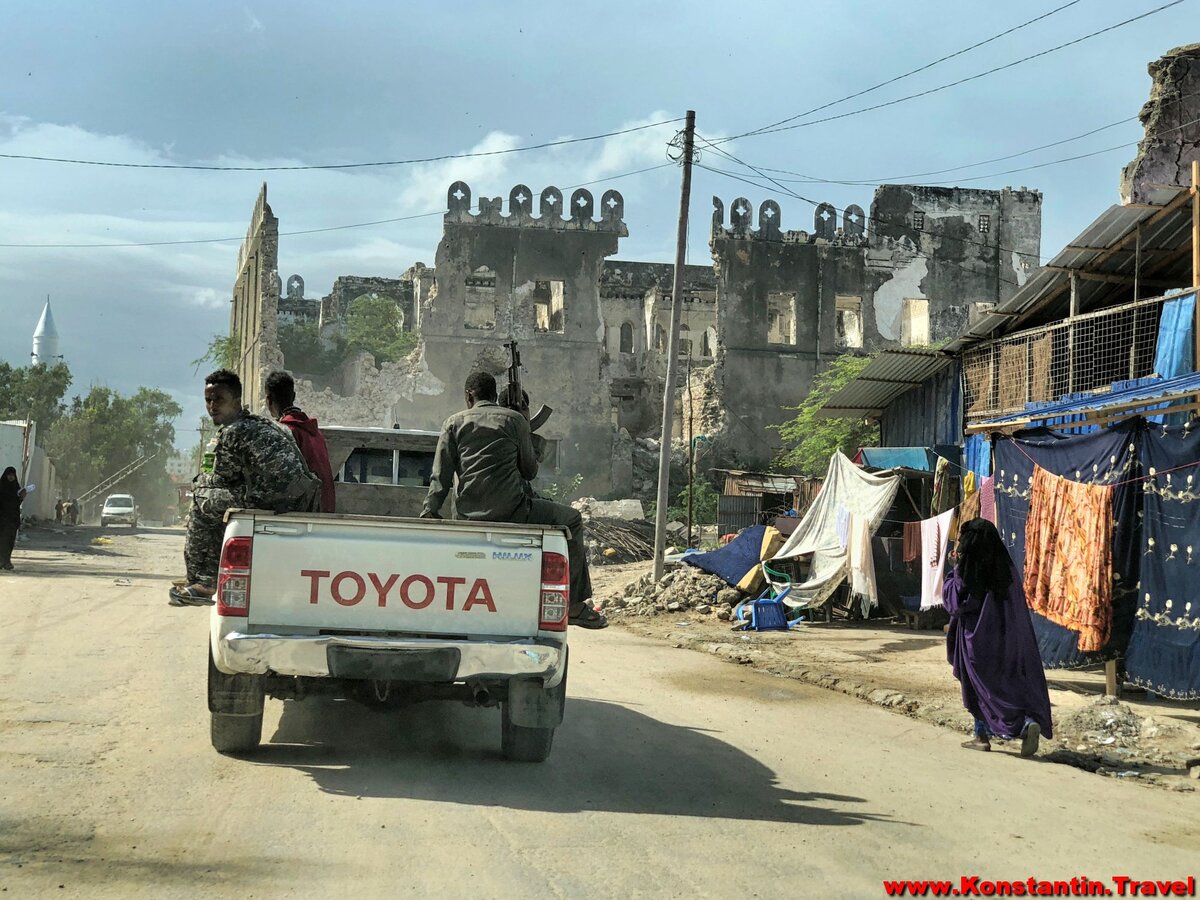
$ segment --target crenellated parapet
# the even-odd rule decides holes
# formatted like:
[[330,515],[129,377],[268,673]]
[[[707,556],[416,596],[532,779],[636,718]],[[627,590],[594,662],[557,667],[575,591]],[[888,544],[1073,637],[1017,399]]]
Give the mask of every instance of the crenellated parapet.
[[727,225],[725,204],[720,198],[713,196],[712,237],[724,237],[740,240],[761,240],[788,243],[812,243],[818,240],[839,245],[860,246],[867,242],[867,217],[860,205],[851,205],[841,212],[841,220],[839,225],[839,211],[830,203],[821,203],[815,208],[813,230],[786,231],[782,229],[782,216],[779,204],[770,198],[759,204],[756,229],[754,225],[754,208],[746,198],[739,197],[730,205]]
[[477,211],[472,211],[472,191],[465,182],[458,181],[449,186],[445,222],[510,227],[540,228],[563,231],[585,231],[609,233],[624,237],[629,234],[623,219],[624,205],[623,197],[618,191],[610,189],[603,194],[599,203],[598,217],[593,194],[585,188],[575,189],[568,200],[558,187],[548,186],[537,197],[537,216],[533,215],[534,193],[526,185],[518,184],[509,193],[507,215],[501,197],[479,197]]

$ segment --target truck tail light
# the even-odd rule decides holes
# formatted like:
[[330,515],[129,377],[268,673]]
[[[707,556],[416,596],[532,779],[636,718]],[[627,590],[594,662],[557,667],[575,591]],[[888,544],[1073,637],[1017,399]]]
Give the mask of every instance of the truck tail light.
[[248,617],[250,597],[250,572],[252,544],[252,537],[234,537],[225,542],[222,552],[219,571],[217,593],[217,615],[232,617]]
[[566,631],[569,600],[569,569],[567,557],[560,553],[544,552],[542,556],[541,593],[539,620],[539,630],[556,631]]

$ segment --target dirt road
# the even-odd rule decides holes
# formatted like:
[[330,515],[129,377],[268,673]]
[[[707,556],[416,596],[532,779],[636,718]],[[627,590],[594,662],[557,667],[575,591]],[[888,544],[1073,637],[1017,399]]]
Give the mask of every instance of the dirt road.
[[181,531],[110,532],[111,546],[87,545],[96,528],[65,535],[41,534],[17,551],[18,573],[0,579],[0,888],[11,896],[106,897],[662,896],[883,897],[882,879],[989,877],[1009,879],[1131,876],[1164,879],[1197,874],[1200,802],[1196,795],[1149,790],[999,751],[987,755],[960,750],[958,735],[817,688],[756,673],[624,632],[572,633],[571,701],[549,763],[517,766],[500,760],[497,712],[431,704],[398,714],[374,713],[347,701],[268,702],[262,752],[249,759],[222,758],[209,748],[204,695],[207,610],[168,608],[165,587],[180,565]]

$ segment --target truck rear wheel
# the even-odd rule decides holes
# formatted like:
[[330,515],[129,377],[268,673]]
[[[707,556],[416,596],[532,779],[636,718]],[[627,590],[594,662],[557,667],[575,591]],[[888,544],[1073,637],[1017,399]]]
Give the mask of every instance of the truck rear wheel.
[[245,753],[256,749],[260,744],[263,718],[262,712],[256,715],[232,715],[211,713],[211,742],[214,749],[221,753]]
[[505,703],[502,706],[502,733],[501,737],[502,753],[507,760],[519,762],[545,762],[551,751],[555,728],[523,727],[512,723],[509,712],[509,704]]
[[261,740],[265,693],[261,676],[246,674],[227,675],[216,668],[210,648],[208,654],[208,704],[211,718],[210,735],[213,748],[221,753],[247,753],[257,748]]

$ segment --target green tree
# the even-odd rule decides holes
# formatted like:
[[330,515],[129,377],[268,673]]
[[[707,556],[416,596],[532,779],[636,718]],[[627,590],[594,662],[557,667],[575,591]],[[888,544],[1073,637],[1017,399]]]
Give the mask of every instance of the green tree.
[[48,448],[59,477],[74,495],[81,494],[143,456],[154,457],[151,461],[114,488],[119,491],[133,493],[148,517],[157,517],[158,510],[173,498],[173,490],[164,465],[174,450],[174,421],[182,412],[182,408],[163,391],[142,387],[132,396],[125,396],[107,387],[93,387],[85,397],[76,397],[51,433]]
[[0,420],[28,419],[37,423],[40,435],[47,435],[66,409],[63,399],[72,380],[68,367],[62,361],[50,366],[40,363],[25,367],[13,367],[0,361]]
[[347,310],[345,328],[346,349],[352,352],[365,351],[373,355],[377,366],[385,362],[397,361],[407,356],[418,345],[418,334],[404,330],[402,313],[393,300],[373,294],[363,294],[350,303]]
[[278,332],[280,349],[284,356],[285,364],[293,374],[300,373],[311,375],[326,375],[333,371],[345,357],[344,339],[339,338],[334,348],[327,350],[320,337],[318,324],[314,322],[302,322],[280,325]]
[[204,354],[191,362],[196,372],[207,364],[211,364],[218,368],[237,370],[240,352],[240,337],[234,332],[228,335],[213,335]]
[[814,379],[810,392],[799,407],[791,407],[798,413],[792,420],[777,427],[785,446],[775,460],[776,465],[806,475],[823,475],[827,470],[830,457],[837,449],[850,456],[860,447],[878,445],[878,428],[855,417],[833,418],[818,417],[817,413],[829,398],[858,375],[871,360],[867,357],[841,355]]

